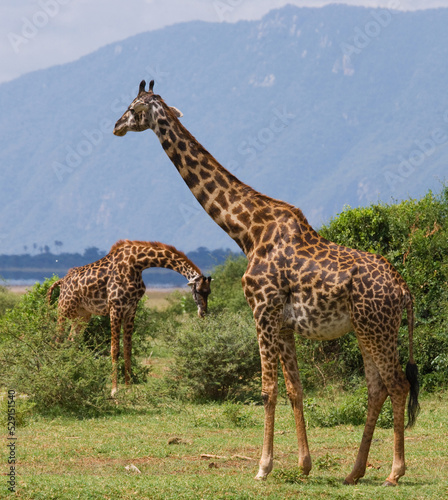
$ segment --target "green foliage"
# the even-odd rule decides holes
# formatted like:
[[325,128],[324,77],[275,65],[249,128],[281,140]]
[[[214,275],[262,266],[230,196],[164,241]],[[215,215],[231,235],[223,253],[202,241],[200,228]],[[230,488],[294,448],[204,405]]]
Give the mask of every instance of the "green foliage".
[[212,292],[209,299],[210,309],[216,312],[228,311],[242,314],[242,313],[251,315],[251,311],[245,299],[241,283],[241,279],[245,272],[247,265],[247,260],[245,256],[233,258],[228,258],[225,263],[215,268],[213,272]]
[[328,453],[326,453],[326,454],[322,456],[315,459],[313,465],[316,469],[321,470],[333,470],[339,468],[339,464],[337,460],[332,456]]
[[345,388],[350,388],[354,385],[358,384],[360,379],[364,379],[363,372],[363,361],[355,335],[351,333],[336,340],[322,342],[308,339],[296,335],[296,348],[300,373],[303,386],[305,390],[318,390],[332,383],[339,383]]
[[[34,411],[35,403],[31,402],[28,397],[15,395],[14,400],[14,423],[17,428],[21,428],[27,426]],[[3,429],[7,429],[8,419],[8,396],[6,390],[4,395],[0,396],[0,425]]]
[[19,298],[16,294],[12,293],[5,287],[0,284],[0,317],[5,314],[8,309],[12,309],[19,300]]
[[[213,274],[212,292],[209,298],[209,314],[204,318],[197,318],[195,305],[190,295],[173,294],[171,306],[165,311],[152,311],[153,325],[153,335],[161,344],[165,344],[172,356],[171,369],[158,381],[151,380],[151,385],[158,391],[166,391],[172,396],[197,400],[211,399],[215,400],[259,398],[261,368],[255,329],[251,311],[247,304],[242,291],[241,280],[248,262],[244,257],[228,258],[225,264],[217,267]],[[228,418],[234,418],[234,425],[243,425],[244,415],[236,415],[238,407],[229,410]]]
[[223,413],[227,420],[236,427],[243,428],[253,427],[258,424],[256,422],[253,418],[252,411],[251,413],[250,408],[238,402],[226,402],[223,406]]
[[272,473],[272,477],[278,481],[283,483],[292,484],[300,484],[306,481],[307,476],[303,472],[301,468],[296,466],[288,469],[275,469]]
[[[312,399],[304,400],[304,409],[307,421],[309,426],[332,427],[339,425],[364,425],[367,413],[367,387],[361,386],[345,397],[339,405],[328,405],[323,408]],[[377,426],[383,428],[389,428],[393,426],[393,415],[392,408],[389,398],[383,406],[377,422]]]
[[85,416],[99,413],[108,409],[110,404],[107,398],[107,387],[110,378],[111,366],[109,358],[99,355],[98,351],[83,344],[81,339],[57,341],[56,311],[46,306],[46,292],[56,277],[42,285],[36,284],[31,291],[24,295],[19,303],[0,320],[0,378],[3,388],[16,390],[17,398],[26,395],[29,403],[34,405],[33,411],[43,414],[54,413],[67,413]]
[[245,315],[241,315],[234,313],[222,313],[217,315],[204,318],[187,317],[182,323],[181,328],[175,332],[169,332],[170,344],[173,355],[173,362],[170,374],[170,379],[176,394],[193,399],[199,400],[203,399],[222,400],[229,398],[246,398],[254,395],[254,390],[259,394],[259,380],[261,369],[255,330],[253,320]]
[[[46,294],[52,283],[57,280],[56,276],[37,285],[22,297],[13,310],[7,312],[0,320],[0,379],[4,388],[14,388],[20,395],[27,395],[28,401],[34,405],[34,410],[39,413],[60,412],[86,416],[111,410],[111,403],[109,398],[111,370],[110,349],[110,323],[108,318],[93,316],[82,336],[77,336],[72,340],[68,340],[68,331],[71,322],[67,322],[67,332],[63,339],[58,342],[59,334],[57,327],[57,305],[47,306]],[[151,312],[141,300],[138,307],[133,338],[132,371],[134,383],[145,382],[149,369],[137,361],[139,357],[148,355],[150,351],[152,322]],[[121,355],[119,372],[123,380],[124,361]]]
[[[381,204],[355,209],[347,208],[327,225],[322,227],[320,232],[322,236],[339,244],[384,255],[401,274],[408,284],[415,299],[415,310],[416,326],[414,334],[415,357],[422,379],[422,385],[428,390],[433,390],[438,386],[447,386],[446,372],[448,365],[448,343],[448,187],[444,187],[438,196],[429,191],[421,200],[408,200],[392,205]],[[343,358],[342,374],[343,378],[350,378],[350,372],[361,374],[362,361],[360,353],[355,348],[355,341],[347,343],[346,337],[335,341]],[[400,354],[403,361],[408,357],[408,331],[406,326],[400,330]]]

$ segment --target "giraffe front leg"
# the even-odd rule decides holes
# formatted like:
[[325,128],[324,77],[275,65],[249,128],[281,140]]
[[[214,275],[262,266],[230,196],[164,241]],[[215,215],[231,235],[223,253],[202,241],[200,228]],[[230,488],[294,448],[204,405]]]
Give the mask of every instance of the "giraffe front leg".
[[118,363],[120,347],[120,341],[121,319],[115,310],[111,310],[110,314],[111,332],[111,346],[112,368],[112,385],[111,396],[114,397],[118,390]]
[[242,279],[242,284],[246,299],[254,314],[261,361],[262,383],[262,396],[265,412],[263,446],[258,472],[255,479],[264,481],[273,468],[273,446],[275,413],[278,391],[278,369],[280,325],[282,321],[286,298],[285,293],[272,286],[269,293],[262,294],[258,293],[259,289],[258,283],[259,271],[257,267],[257,261],[251,261]]
[[288,332],[282,333],[279,339],[280,353],[280,359],[285,380],[287,392],[289,397],[294,414],[298,444],[298,467],[302,470],[303,474],[308,475],[312,466],[307,437],[306,428],[303,410],[303,390],[300,378],[296,354],[294,332]]
[[259,469],[255,479],[260,480],[265,480],[273,467],[273,444],[274,432],[275,410],[277,400],[278,388],[277,374],[278,360],[278,347],[263,338],[263,333],[258,334],[261,359],[262,375],[262,397],[264,405],[265,416],[264,427],[264,433],[262,455],[259,464]]
[[[267,362],[264,363],[265,368],[263,369],[262,382],[262,397],[264,405],[265,414],[263,446],[262,453],[259,464],[259,469],[255,479],[260,480],[265,480],[273,468],[273,442],[274,432],[275,410],[277,399],[277,394],[278,390],[277,385],[277,359],[274,363],[268,363],[273,366],[270,369]],[[269,374],[266,378],[264,375],[265,371]]]

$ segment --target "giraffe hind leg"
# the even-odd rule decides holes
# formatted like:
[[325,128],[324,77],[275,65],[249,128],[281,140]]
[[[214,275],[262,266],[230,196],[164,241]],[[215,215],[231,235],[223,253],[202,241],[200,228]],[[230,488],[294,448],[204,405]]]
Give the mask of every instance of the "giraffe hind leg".
[[114,397],[118,390],[118,363],[120,347],[120,334],[122,319],[115,310],[111,310],[110,314],[111,332],[111,346],[112,368],[112,385],[111,396]]
[[132,336],[134,325],[134,320],[136,311],[135,307],[126,317],[123,323],[123,346],[125,366],[125,385],[129,386],[131,382],[131,368],[132,346]]
[[383,485],[394,486],[398,484],[398,479],[405,474],[404,437],[404,420],[406,401],[409,390],[409,384],[400,366],[397,348],[391,353],[388,347],[380,342],[373,346],[358,335],[358,339],[364,359],[369,398],[367,420],[356,462],[352,472],[345,480],[346,484],[353,484],[364,475],[369,450],[378,415],[386,398],[389,394],[391,400],[394,418],[394,444],[393,463],[391,472]]
[[365,474],[368,456],[377,420],[382,407],[388,395],[387,389],[382,380],[380,374],[371,357],[365,350],[360,342],[361,351],[363,356],[368,393],[368,407],[365,427],[355,463],[351,472],[344,480],[344,484],[356,484]]

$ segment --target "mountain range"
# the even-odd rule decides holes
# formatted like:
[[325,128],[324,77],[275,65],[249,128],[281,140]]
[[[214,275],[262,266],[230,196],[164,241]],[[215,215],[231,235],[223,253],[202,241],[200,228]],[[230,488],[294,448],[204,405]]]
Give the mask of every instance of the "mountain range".
[[231,23],[188,22],[141,34],[102,48],[74,62],[30,73],[0,85],[0,254],[33,253],[45,247],[53,251],[80,252],[89,246],[107,250],[118,239],[158,240],[188,251],[201,247],[237,249],[234,243],[203,211],[163,151],[152,131],[118,137],[112,136],[113,125],[134,98],[141,80],[155,80],[154,91],[183,112],[182,123],[221,163],[244,182],[263,193],[298,205],[316,228],[349,205],[355,206],[421,196],[429,189],[438,190],[447,177],[448,152],[448,8],[411,12],[332,5],[320,8],[287,7],[272,11],[260,20]]

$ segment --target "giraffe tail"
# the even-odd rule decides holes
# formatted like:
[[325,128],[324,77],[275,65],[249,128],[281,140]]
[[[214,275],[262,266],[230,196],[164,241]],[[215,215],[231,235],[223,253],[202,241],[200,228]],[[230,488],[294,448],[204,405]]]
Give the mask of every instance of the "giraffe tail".
[[410,385],[410,391],[408,403],[408,420],[406,428],[410,428],[414,426],[415,423],[420,410],[420,406],[418,400],[419,391],[418,368],[414,360],[413,351],[413,342],[414,314],[412,296],[408,293],[408,299],[406,304],[407,312],[408,331],[409,339],[409,360],[406,367],[406,377]]
[[51,305],[51,300],[53,291],[57,286],[58,288],[63,280],[61,279],[52,284],[47,293],[47,301],[48,305]]

